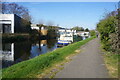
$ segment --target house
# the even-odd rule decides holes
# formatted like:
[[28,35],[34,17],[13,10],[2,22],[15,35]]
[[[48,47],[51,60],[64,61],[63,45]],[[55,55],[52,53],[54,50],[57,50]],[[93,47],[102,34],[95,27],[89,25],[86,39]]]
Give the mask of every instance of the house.
[[23,19],[15,14],[0,14],[0,24],[1,28],[0,29],[0,33],[18,33],[25,32],[25,34],[30,28],[30,27],[29,28],[28,30],[28,27],[26,26],[30,26],[30,24],[30,22],[26,20]]
[[39,26],[38,28],[37,24],[31,24],[31,29],[34,29],[39,30]]
[[37,24],[31,24],[31,29],[35,29],[36,30],[42,35],[47,35],[48,31],[45,27],[42,26],[42,27],[37,26]]
[[90,37],[90,32],[79,31],[78,33],[77,31],[77,35],[81,36],[83,39],[83,40]]

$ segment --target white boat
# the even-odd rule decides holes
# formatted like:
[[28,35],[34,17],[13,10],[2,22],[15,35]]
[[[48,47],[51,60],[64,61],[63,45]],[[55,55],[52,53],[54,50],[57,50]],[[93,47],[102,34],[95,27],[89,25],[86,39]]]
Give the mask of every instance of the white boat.
[[69,44],[73,42],[65,40],[64,40],[58,40],[58,44],[57,42],[58,46],[61,45],[63,45],[64,46]]
[[75,31],[73,30],[66,29],[68,30],[64,29],[60,29],[59,31],[59,35],[60,35],[58,39],[58,45],[64,45],[62,46],[67,45],[73,42],[73,38]]

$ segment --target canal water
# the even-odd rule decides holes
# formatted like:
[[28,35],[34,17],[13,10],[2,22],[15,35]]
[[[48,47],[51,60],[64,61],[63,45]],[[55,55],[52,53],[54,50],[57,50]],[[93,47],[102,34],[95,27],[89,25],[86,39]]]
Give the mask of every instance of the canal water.
[[51,51],[55,50],[57,47],[57,40],[53,39],[55,40],[51,39],[53,40],[43,40],[31,42],[29,41],[30,42],[26,41],[24,42],[8,43],[3,43],[2,46],[2,50],[0,50],[0,53],[2,53],[2,68],[5,68],[17,63],[33,58],[39,55],[44,54]]
[[[58,47],[57,40],[53,39],[49,40],[46,40],[32,41],[16,42],[12,43],[2,43],[2,50],[0,50],[0,53],[2,53],[2,68],[5,68],[20,62],[31,59],[32,58],[33,58],[42,54],[44,54],[48,52],[50,52],[60,47],[59,45]],[[81,39],[76,38],[76,40],[74,42],[86,39],[87,38],[81,38],[83,39],[79,38]]]

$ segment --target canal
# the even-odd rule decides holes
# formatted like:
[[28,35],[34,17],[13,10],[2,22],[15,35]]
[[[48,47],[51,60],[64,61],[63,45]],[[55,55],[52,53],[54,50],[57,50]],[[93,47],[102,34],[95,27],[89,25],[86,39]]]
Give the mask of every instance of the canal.
[[55,50],[57,47],[57,40],[53,39],[49,40],[45,40],[35,41],[30,42],[32,41],[17,42],[13,43],[3,43],[2,46],[2,50],[0,50],[1,51],[0,53],[2,53],[2,68],[5,68],[17,63],[33,58],[42,54],[44,54],[51,51]]
[[[35,40],[29,41],[18,42],[10,43],[2,43],[2,50],[0,50],[0,53],[2,53],[2,68],[5,68],[18,63],[23,61],[28,60],[37,56],[38,56],[42,54],[46,54],[44,53],[50,52],[56,49],[62,47],[57,44],[58,41],[55,39],[51,39],[49,40],[41,40],[35,41],[37,40],[33,41]],[[80,37],[80,38],[77,37],[74,42],[82,40],[83,40],[85,39]]]

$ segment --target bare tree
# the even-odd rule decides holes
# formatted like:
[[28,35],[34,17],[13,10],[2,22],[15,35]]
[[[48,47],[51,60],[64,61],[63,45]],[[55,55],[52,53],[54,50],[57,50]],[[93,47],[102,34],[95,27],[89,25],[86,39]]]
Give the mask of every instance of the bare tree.
[[1,10],[2,14],[15,14],[28,21],[31,21],[31,17],[29,13],[28,9],[15,3],[7,3],[4,2],[0,3],[1,6],[2,4],[2,12]]
[[15,3],[2,2],[1,1],[0,6],[2,6],[2,9],[0,10],[2,14],[15,14],[20,17],[22,18],[20,20],[21,24],[20,24],[22,28],[23,26],[22,31],[25,32],[30,32],[31,30],[30,26],[31,22],[31,17],[29,13],[29,10],[26,8],[22,6]]

